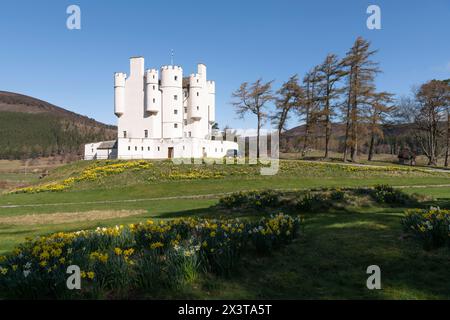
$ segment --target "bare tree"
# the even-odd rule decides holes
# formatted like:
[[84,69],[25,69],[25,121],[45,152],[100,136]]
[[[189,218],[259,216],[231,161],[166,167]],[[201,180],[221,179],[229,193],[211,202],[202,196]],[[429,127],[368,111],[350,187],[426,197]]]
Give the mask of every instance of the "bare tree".
[[305,123],[305,134],[303,144],[302,152],[302,156],[305,156],[310,142],[310,137],[316,123],[317,118],[318,114],[318,105],[319,99],[318,88],[317,84],[319,80],[319,67],[317,66],[310,71],[306,74],[303,80],[303,84],[304,96],[303,102],[297,110],[301,118]]
[[367,105],[372,93],[374,92],[374,77],[379,71],[378,64],[369,58],[376,53],[376,50],[370,50],[370,42],[359,36],[341,63],[346,67],[347,83],[346,120],[347,122],[344,155],[344,161],[347,161],[348,146],[351,150],[351,161],[357,162],[358,146],[358,125],[361,117],[362,108],[360,106]]
[[265,110],[267,103],[274,99],[272,92],[272,87],[273,81],[265,82],[265,84],[261,78],[250,84],[247,82],[242,83],[236,91],[231,94],[233,99],[232,104],[234,106],[239,117],[243,119],[248,112],[253,113],[257,118],[257,159],[260,155],[260,149],[259,145],[260,137],[260,130],[262,126],[267,118],[267,114]]
[[441,81],[446,85],[446,98],[445,96],[446,104],[445,108],[446,110],[446,148],[444,166],[447,167],[449,166],[450,148],[450,79],[449,79]]
[[372,94],[372,96],[369,105],[368,115],[369,125],[370,138],[368,158],[369,162],[373,159],[375,139],[378,138],[383,138],[383,131],[381,127],[381,124],[385,123],[387,118],[392,115],[395,110],[395,106],[391,105],[393,101],[393,94],[386,92],[380,92]]
[[[448,106],[449,86],[444,81],[432,80],[422,85],[416,92],[415,96],[418,103],[418,113],[415,120],[417,131],[416,137],[420,145],[423,152],[428,159],[428,165],[437,165],[439,150],[439,138],[444,135],[444,131],[441,127],[440,123],[444,121]],[[447,137],[447,141],[446,145],[448,145],[448,134]]]
[[283,130],[285,130],[286,121],[289,119],[291,111],[298,108],[301,104],[303,97],[304,93],[302,87],[298,83],[298,75],[292,75],[287,82],[283,83],[282,87],[277,91],[276,106],[276,113],[271,117],[272,123],[276,125],[280,136]]
[[328,54],[323,63],[319,67],[319,88],[320,95],[319,100],[322,105],[322,109],[320,113],[325,129],[325,152],[324,157],[328,159],[329,151],[329,144],[331,136],[331,121],[336,112],[337,102],[343,89],[337,87],[337,84],[345,74],[343,70],[342,65],[335,54]]

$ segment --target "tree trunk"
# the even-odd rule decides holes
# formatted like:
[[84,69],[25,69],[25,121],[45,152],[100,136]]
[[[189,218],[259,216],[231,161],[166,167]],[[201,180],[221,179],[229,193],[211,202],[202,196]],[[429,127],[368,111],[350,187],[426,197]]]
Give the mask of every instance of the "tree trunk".
[[257,121],[257,161],[259,161],[260,155],[260,143],[259,145],[260,137],[260,131],[261,121],[261,117],[259,113],[258,112]]
[[358,90],[357,84],[358,68],[356,67],[354,78],[353,94],[352,97],[353,99],[351,113],[351,120],[352,124],[351,128],[352,130],[352,141],[351,158],[352,162],[357,162],[358,139],[358,126],[357,128],[358,120],[358,100],[357,102],[358,96]]
[[326,115],[325,120],[325,153],[324,157],[328,159],[329,154],[329,150],[330,130],[331,132],[330,123],[330,90],[328,85],[327,88],[326,98],[325,111]]
[[305,156],[306,154],[306,150],[308,146],[309,129],[309,119],[308,115],[307,118],[305,128],[305,136],[304,143],[302,151],[302,156]]
[[331,132],[330,124],[330,120],[328,114],[326,117],[325,140],[325,153],[324,157],[327,158],[329,157],[329,144]]
[[375,136],[373,131],[372,130],[371,137],[369,151],[368,157],[368,161],[372,161],[373,157],[374,145]]
[[448,167],[449,163],[450,141],[450,107],[447,107],[447,126],[446,145],[445,161],[444,166],[447,167]]
[[346,123],[346,127],[344,144],[344,148],[343,161],[345,162],[347,161],[348,153],[348,142],[350,127],[350,116],[351,104],[352,84],[352,78],[353,76],[352,71],[354,70],[350,70],[349,79],[349,88],[347,100],[347,104]]

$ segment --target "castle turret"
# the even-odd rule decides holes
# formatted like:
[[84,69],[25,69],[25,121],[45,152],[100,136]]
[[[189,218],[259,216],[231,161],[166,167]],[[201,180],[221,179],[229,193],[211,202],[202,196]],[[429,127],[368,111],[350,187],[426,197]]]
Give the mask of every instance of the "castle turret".
[[119,117],[124,114],[125,108],[125,90],[126,74],[124,73],[115,73],[114,78],[114,111],[116,116]]
[[161,92],[159,89],[159,75],[157,69],[150,69],[145,72],[145,112],[151,115],[156,114],[161,111]]
[[208,123],[212,125],[215,121],[215,82],[210,80],[208,81],[207,81],[208,101]]
[[202,104],[201,104],[203,97],[202,92],[202,80],[200,74],[191,74],[189,78],[189,85],[190,91],[188,105],[189,103],[188,113],[188,117],[195,121],[201,120],[202,116],[201,112]]

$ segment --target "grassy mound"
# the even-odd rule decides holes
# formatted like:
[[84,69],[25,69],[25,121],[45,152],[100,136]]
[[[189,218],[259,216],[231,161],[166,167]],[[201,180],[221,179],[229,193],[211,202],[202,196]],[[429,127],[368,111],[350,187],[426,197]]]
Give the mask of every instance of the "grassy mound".
[[438,177],[442,179],[450,179],[450,173],[436,172],[419,168],[395,166],[375,166],[371,167],[328,163],[318,163],[302,161],[281,160],[279,172],[274,176],[260,176],[261,165],[241,164],[225,164],[221,163],[207,164],[176,164],[170,161],[149,161],[143,160],[135,161],[104,160],[100,161],[82,161],[59,167],[37,184],[29,187],[14,190],[13,193],[33,193],[63,191],[70,189],[81,190],[101,188],[113,188],[119,186],[126,186],[156,184],[163,182],[214,180],[244,180],[291,179],[297,177],[305,180],[310,179],[322,179],[325,184],[332,179],[348,179],[362,180],[368,178],[372,179],[393,178],[427,178]]
[[378,207],[382,206],[401,207],[414,207],[418,206],[422,197],[414,194],[408,194],[386,185],[378,185],[373,188],[323,188],[292,192],[288,192],[269,190],[241,192],[234,193],[223,197],[219,199],[218,208],[227,209],[233,212],[239,212],[243,210],[252,210],[263,214],[269,211],[277,210],[285,212],[306,213],[311,213],[337,211],[346,211],[364,207]]

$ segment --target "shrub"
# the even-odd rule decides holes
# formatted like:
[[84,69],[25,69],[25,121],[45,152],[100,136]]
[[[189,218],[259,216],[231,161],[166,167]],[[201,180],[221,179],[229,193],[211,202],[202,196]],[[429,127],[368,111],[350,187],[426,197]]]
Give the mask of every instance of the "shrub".
[[280,193],[272,190],[264,190],[262,191],[253,191],[239,192],[223,197],[219,201],[219,205],[226,208],[252,208],[256,209],[267,208],[272,208],[277,207],[280,203]]
[[376,185],[372,193],[370,193],[372,197],[375,201],[379,203],[383,203],[393,205],[406,205],[418,202],[413,198],[413,197],[399,190],[387,185]]
[[315,192],[308,192],[298,198],[296,207],[301,211],[308,212],[326,211],[330,209],[333,205],[333,201],[335,201],[330,198],[329,194],[320,192],[319,193]]

